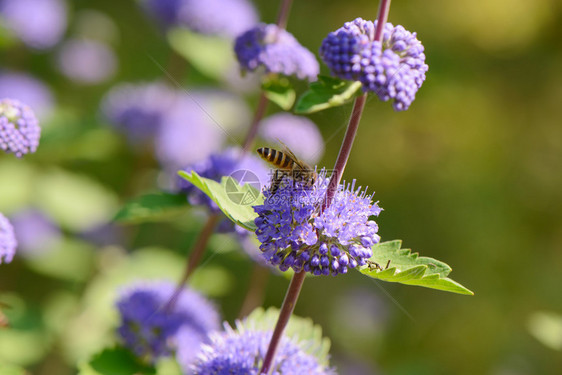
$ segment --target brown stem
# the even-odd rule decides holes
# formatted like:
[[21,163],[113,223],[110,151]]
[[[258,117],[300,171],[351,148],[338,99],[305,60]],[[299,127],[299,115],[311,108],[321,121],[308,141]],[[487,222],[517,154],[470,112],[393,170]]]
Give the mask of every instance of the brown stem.
[[269,270],[255,262],[250,280],[250,285],[243,302],[238,317],[240,319],[246,316],[257,307],[262,304],[269,275]]
[[289,15],[292,3],[292,0],[283,0],[281,3],[278,13],[278,15],[276,23],[279,28],[284,29],[286,28]]
[[381,0],[379,7],[377,18],[378,22],[377,21],[377,26],[375,30],[374,41],[381,41],[384,27],[388,19],[389,10],[390,8],[391,0]]
[[181,279],[178,283],[176,289],[165,307],[170,310],[174,305],[185,284],[199,264],[205,251],[208,240],[213,233],[216,226],[221,216],[219,213],[212,213],[209,217],[205,225],[199,235],[193,247],[193,249],[188,259],[184,273]]
[[255,114],[243,145],[243,152],[245,153],[249,151],[253,147],[255,139],[257,135],[259,125],[265,114],[269,102],[266,96],[264,91],[262,89],[259,99]]
[[280,314],[277,322],[262,366],[259,374],[265,375],[269,374],[272,368],[274,358],[280,342],[284,330],[292,314],[302,287],[306,274],[305,270],[294,274],[288,289],[280,311]]
[[336,192],[340,182],[350,154],[357,131],[366,100],[368,94],[363,94],[355,99],[355,100],[351,116],[346,131],[334,168],[329,184],[326,200],[325,199],[323,210],[329,206]]

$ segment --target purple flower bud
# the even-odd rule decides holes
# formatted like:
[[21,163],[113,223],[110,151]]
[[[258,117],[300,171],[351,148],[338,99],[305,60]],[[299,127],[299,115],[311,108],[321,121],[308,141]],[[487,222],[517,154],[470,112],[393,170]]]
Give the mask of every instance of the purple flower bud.
[[328,245],[326,243],[322,243],[319,247],[318,252],[320,253],[318,254],[324,255],[328,254]]
[[331,255],[334,257],[338,257],[341,253],[340,249],[336,245],[332,245],[330,249]]
[[311,257],[310,263],[312,267],[318,267],[320,264],[320,260],[319,256],[315,254],[312,258]]
[[18,158],[26,154],[35,152],[39,144],[41,130],[33,112],[28,106],[16,100],[6,99],[0,100],[0,149],[8,153],[14,153]]
[[263,67],[266,73],[273,73],[282,74],[286,76],[295,76],[300,79],[307,79],[314,82],[319,72],[319,65],[314,55],[308,50],[299,44],[292,34],[274,24],[266,24],[260,23],[255,27],[245,32],[238,37],[235,42],[235,53],[242,69],[249,71],[254,71],[260,67]]

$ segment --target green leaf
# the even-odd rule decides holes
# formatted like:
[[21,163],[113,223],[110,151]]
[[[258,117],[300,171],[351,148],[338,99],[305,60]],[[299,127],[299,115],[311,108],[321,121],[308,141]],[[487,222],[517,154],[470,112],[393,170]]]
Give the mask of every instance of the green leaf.
[[106,349],[92,358],[90,362],[81,365],[80,368],[79,375],[149,375],[157,373],[154,368],[140,362],[131,352],[124,348],[118,347]]
[[185,179],[190,182],[212,199],[227,217],[235,223],[251,231],[255,231],[256,227],[254,221],[257,215],[251,206],[263,204],[263,195],[256,189],[248,184],[242,186],[233,178],[229,176],[223,176],[221,183],[201,177],[195,172],[188,173],[183,170],[177,173]]
[[150,221],[161,221],[184,211],[189,207],[185,194],[173,194],[161,192],[157,193],[147,194],[136,198],[126,203],[116,215],[113,220],[122,223],[140,223]]
[[223,78],[235,63],[232,41],[214,36],[208,36],[195,33],[183,28],[174,28],[169,31],[167,35],[168,40],[172,48],[180,55],[187,59],[198,71],[211,78],[218,79]]
[[294,103],[296,96],[296,94],[288,79],[284,77],[278,77],[276,76],[269,79],[262,84],[262,88],[264,91],[266,96],[269,100],[273,102],[286,111],[290,110]]
[[[322,330],[319,325],[315,325],[310,318],[305,318],[292,315],[284,332],[285,336],[290,338],[297,342],[305,352],[316,357],[321,364],[328,365],[329,359],[330,340],[322,336]],[[273,330],[279,316],[279,310],[275,308],[269,308],[265,310],[261,307],[256,309],[245,318],[243,325],[244,329],[249,330]]]
[[5,363],[0,363],[0,374],[5,375],[24,375],[29,374],[23,368]]
[[357,81],[345,81],[332,77],[319,75],[318,81],[310,83],[310,88],[298,100],[295,108],[295,112],[304,114],[311,113],[342,105],[349,101],[354,97],[361,87],[361,83]]
[[544,345],[554,350],[562,351],[562,315],[549,311],[539,311],[532,314],[529,319],[527,326],[530,333],[539,341]]
[[368,265],[358,269],[361,273],[370,277],[389,282],[396,282],[409,285],[414,285],[446,291],[460,294],[473,295],[474,293],[460,284],[447,277],[452,269],[446,264],[433,258],[425,257],[421,257],[416,253],[411,253],[411,249],[401,249],[401,240],[395,240],[378,244],[373,247],[373,256],[369,260],[381,266],[382,270]]

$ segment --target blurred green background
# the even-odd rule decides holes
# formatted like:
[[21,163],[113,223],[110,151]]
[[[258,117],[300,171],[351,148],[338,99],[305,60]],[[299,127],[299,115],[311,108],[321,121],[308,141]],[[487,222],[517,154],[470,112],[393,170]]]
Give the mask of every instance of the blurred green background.
[[[394,1],[388,21],[416,32],[425,46],[429,73],[412,106],[405,113],[395,113],[389,104],[370,98],[344,177],[374,189],[383,211],[378,220],[382,240],[403,239],[404,246],[453,266],[452,277],[475,292],[473,298],[370,280],[355,272],[345,276],[307,279],[295,313],[312,318],[332,341],[332,361],[343,374],[561,374],[562,352],[542,344],[529,331],[530,318],[540,310],[562,314],[562,49],[562,5],[556,0],[514,1]],[[34,374],[73,374],[77,363],[114,340],[112,333],[118,319],[112,307],[116,287],[129,279],[143,277],[180,277],[184,259],[203,221],[204,213],[197,210],[166,222],[114,227],[122,244],[100,245],[81,232],[109,220],[126,200],[156,188],[158,165],[152,158],[129,148],[126,141],[108,126],[98,112],[101,97],[116,82],[164,79],[163,74],[149,56],[166,66],[173,53],[165,38],[133,1],[98,0],[69,2],[69,37],[73,32],[73,16],[86,8],[103,12],[116,23],[116,35],[111,42],[119,61],[118,73],[110,82],[91,86],[76,85],[53,69],[53,56],[48,52],[35,53],[20,45],[3,45],[0,53],[1,69],[27,71],[46,82],[55,92],[57,107],[45,125],[39,151],[18,161],[10,155],[0,155],[0,211],[9,215],[31,204],[41,208],[58,221],[64,232],[64,242],[54,251],[41,257],[21,258],[0,266],[0,300],[12,307],[5,311],[13,327],[0,330],[0,359],[25,366]],[[229,237],[218,235],[209,245],[220,252],[209,255],[192,283],[216,301],[227,321],[234,321],[249,283],[252,265]],[[375,18],[377,1],[296,1],[287,28],[307,47],[315,52],[325,35],[355,17]],[[309,116],[318,124],[328,147],[320,165],[333,166],[351,108],[350,104]],[[264,306],[279,306],[289,281],[284,277],[269,278]],[[189,88],[217,84],[193,68],[186,79],[179,73],[173,77]],[[264,22],[274,22],[278,2],[254,1]],[[254,106],[256,95],[246,98]],[[281,110],[272,104],[270,113]]]

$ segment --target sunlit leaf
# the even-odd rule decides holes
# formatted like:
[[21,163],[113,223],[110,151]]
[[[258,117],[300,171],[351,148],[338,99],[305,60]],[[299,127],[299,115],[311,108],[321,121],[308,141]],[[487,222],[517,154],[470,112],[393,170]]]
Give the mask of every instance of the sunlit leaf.
[[533,314],[530,318],[528,324],[528,329],[533,336],[544,345],[554,350],[562,351],[562,315],[547,311],[541,311]]
[[226,39],[212,36],[208,36],[192,32],[184,28],[174,28],[167,33],[168,40],[171,46],[175,51],[186,59],[199,71],[207,76],[215,79],[219,79],[225,76],[227,72],[235,63],[232,41]]
[[221,183],[201,177],[196,172],[188,173],[180,170],[179,175],[193,184],[212,199],[226,216],[235,223],[251,231],[256,231],[254,220],[257,216],[252,207],[254,205],[258,205],[263,204],[263,195],[256,189],[248,184],[241,186],[231,177],[223,177]]
[[262,90],[264,90],[266,96],[269,100],[273,102],[286,111],[290,110],[294,103],[296,96],[295,90],[293,88],[290,82],[287,78],[281,77],[276,76],[269,79],[262,84]]
[[359,91],[361,86],[361,82],[343,81],[333,77],[319,75],[318,81],[310,83],[310,88],[299,98],[295,107],[295,112],[304,114],[316,112],[330,108],[343,105],[352,99]]
[[159,193],[146,194],[133,199],[125,204],[115,216],[113,220],[122,223],[138,223],[152,221],[160,221],[185,211],[189,206],[185,194],[174,194],[161,192]]
[[374,265],[361,267],[358,271],[367,276],[389,282],[396,282],[409,285],[414,285],[461,294],[473,295],[474,293],[460,284],[446,277],[451,272],[451,268],[447,264],[429,257],[421,257],[416,253],[411,253],[411,249],[401,249],[401,240],[395,240],[378,244],[373,247],[373,256],[370,261],[379,265],[382,269],[378,269]]

